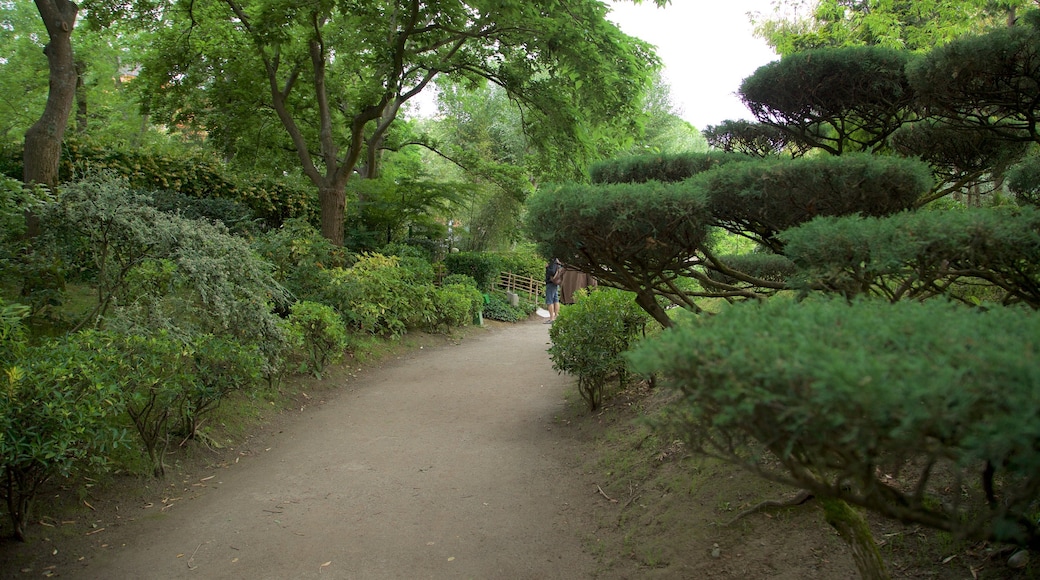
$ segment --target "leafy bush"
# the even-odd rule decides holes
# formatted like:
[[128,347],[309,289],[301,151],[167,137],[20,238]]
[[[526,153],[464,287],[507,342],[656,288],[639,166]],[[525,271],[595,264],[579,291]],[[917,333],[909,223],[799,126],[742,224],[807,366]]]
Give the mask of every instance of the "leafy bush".
[[121,390],[119,397],[147,455],[155,477],[162,477],[165,473],[164,457],[168,447],[172,428],[176,427],[188,395],[194,386],[193,365],[190,348],[183,341],[173,338],[166,330],[149,334],[127,334],[99,331],[87,331],[74,335],[75,342],[82,348],[99,354],[98,367],[109,369],[112,377]]
[[161,211],[175,214],[187,219],[203,219],[223,224],[228,230],[240,235],[250,235],[258,233],[261,225],[255,222],[252,210],[238,201],[216,198],[196,198],[174,191],[165,190],[145,193],[152,205]]
[[257,345],[244,343],[231,338],[207,334],[193,337],[190,345],[192,379],[183,401],[181,430],[186,437],[195,437],[198,433],[204,415],[216,409],[223,400],[233,392],[247,389],[257,383],[265,366],[265,357]]
[[158,211],[127,190],[125,182],[105,176],[93,176],[64,187],[61,203],[49,205],[41,214],[41,219],[52,231],[61,230],[81,240],[96,268],[97,301],[93,310],[80,322],[80,326],[103,327],[112,306],[117,307],[123,327],[152,328],[155,321],[167,320],[167,329],[183,336],[208,333],[233,336],[244,341],[260,343],[266,354],[283,340],[272,308],[286,299],[284,290],[273,278],[270,265],[259,258],[242,238],[229,235],[223,226],[183,218]]
[[474,286],[466,284],[447,284],[435,289],[433,296],[435,315],[433,328],[443,326],[447,329],[466,326],[472,323],[482,309],[484,304],[483,295]]
[[253,241],[253,247],[262,257],[274,265],[274,276],[296,299],[321,302],[339,309],[339,298],[326,295],[332,280],[328,270],[348,267],[354,263],[355,257],[343,248],[332,244],[314,227],[305,220],[296,218],[285,221],[279,228],[271,230]]
[[563,308],[549,332],[552,345],[548,350],[554,369],[577,376],[579,392],[591,411],[596,409],[602,404],[603,390],[610,377],[617,376],[622,386],[628,377],[628,364],[623,355],[644,333],[650,316],[635,303],[634,294],[610,288],[600,288],[588,293],[580,290],[575,304]]
[[465,274],[449,274],[444,279],[442,283],[444,286],[455,284],[470,286],[476,289],[478,286],[476,280],[470,276]]
[[502,268],[501,260],[496,254],[476,252],[461,252],[447,255],[444,262],[449,274],[465,274],[477,281],[478,289],[484,292],[490,292],[494,287]]
[[334,305],[346,320],[349,327],[362,332],[395,337],[403,334],[410,328],[425,328],[434,320],[432,293],[433,268],[421,260],[383,256],[379,254],[363,254],[351,268],[330,271],[332,283],[329,292],[341,297],[341,301]]
[[348,338],[342,319],[332,307],[323,304],[305,301],[301,301],[292,306],[288,324],[291,342],[306,353],[303,369],[312,372],[319,380],[328,364],[336,362],[342,355],[348,344]]
[[[886,303],[882,301],[805,301],[800,304],[775,298],[765,303],[744,303],[665,332],[640,346],[631,357],[636,370],[660,372],[681,395],[659,425],[695,450],[731,461],[765,477],[806,489],[818,497],[840,499],[894,519],[949,531],[959,537],[1036,547],[1040,542],[1036,513],[1040,487],[1040,419],[1035,406],[1040,397],[1040,316],[1021,308],[973,309],[942,301]],[[936,495],[947,485],[946,475],[959,482],[949,502]],[[886,475],[900,472],[900,485],[893,485]],[[766,449],[773,458],[763,462]]]
[[[114,427],[114,418],[121,412],[122,400],[118,385],[123,378],[110,363],[110,356],[75,339],[50,341],[35,347],[30,347],[5,362],[3,380],[0,391],[0,490],[5,500],[16,538],[26,540],[26,524],[30,518],[34,502],[42,484],[54,477],[68,477],[74,470],[87,464],[97,467],[105,464],[112,448],[124,443],[124,432]],[[5,340],[0,344],[7,353],[17,332],[7,324],[18,315],[4,307]]]
[[497,254],[501,264],[501,271],[531,278],[541,281],[544,275],[544,270],[547,260],[539,255],[533,247],[522,250],[516,250],[509,252],[502,252]]
[[513,307],[506,302],[503,298],[496,294],[489,294],[486,301],[483,306],[483,310],[482,314],[485,319],[496,320],[506,322],[517,322],[526,318],[528,314],[521,309]]

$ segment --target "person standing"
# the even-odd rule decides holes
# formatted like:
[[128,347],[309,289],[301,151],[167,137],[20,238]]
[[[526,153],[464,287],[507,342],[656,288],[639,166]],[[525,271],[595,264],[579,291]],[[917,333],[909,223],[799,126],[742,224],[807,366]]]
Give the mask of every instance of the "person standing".
[[559,312],[560,304],[560,300],[559,291],[564,269],[563,265],[558,258],[552,258],[545,267],[545,282],[546,308],[549,313],[549,319],[544,323],[549,324],[554,322]]

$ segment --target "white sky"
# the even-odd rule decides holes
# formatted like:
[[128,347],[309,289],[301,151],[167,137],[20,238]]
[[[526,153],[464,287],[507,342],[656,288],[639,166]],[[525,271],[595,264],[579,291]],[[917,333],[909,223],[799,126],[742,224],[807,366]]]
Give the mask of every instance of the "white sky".
[[644,40],[657,47],[657,53],[664,65],[664,77],[671,87],[672,99],[681,116],[700,130],[728,119],[751,119],[751,115],[735,95],[741,81],[759,67],[779,58],[763,40],[754,37],[749,12],[772,16],[771,0],[673,0],[666,8],[659,8],[650,0],[644,0],[639,6],[628,2],[612,2],[612,12],[607,16],[627,34]]

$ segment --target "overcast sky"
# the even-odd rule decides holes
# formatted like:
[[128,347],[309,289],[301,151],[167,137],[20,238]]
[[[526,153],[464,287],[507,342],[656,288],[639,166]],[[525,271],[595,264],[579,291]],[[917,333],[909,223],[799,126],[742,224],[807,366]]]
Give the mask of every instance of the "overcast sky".
[[682,117],[700,130],[728,119],[750,119],[751,115],[735,95],[741,81],[761,66],[779,58],[762,40],[754,37],[748,13],[772,14],[770,0],[674,0],[666,8],[659,8],[649,0],[645,0],[641,5],[635,5],[630,2],[614,2],[610,18],[627,34],[640,38],[656,46],[658,56],[663,60],[665,80],[670,84],[673,100]]

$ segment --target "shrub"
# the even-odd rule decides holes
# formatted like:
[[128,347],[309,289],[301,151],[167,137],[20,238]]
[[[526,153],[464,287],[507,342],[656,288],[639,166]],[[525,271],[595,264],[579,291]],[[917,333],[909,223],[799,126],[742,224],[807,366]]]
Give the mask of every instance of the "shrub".
[[329,292],[341,297],[341,302],[335,306],[341,312],[350,328],[363,332],[394,337],[402,335],[410,328],[426,328],[434,318],[432,295],[432,267],[421,260],[385,256],[378,254],[362,254],[352,268],[334,270],[330,272],[332,283]]
[[436,289],[433,296],[435,315],[433,328],[444,326],[446,330],[471,324],[482,309],[484,304],[483,296],[474,286],[463,284],[446,284]]
[[191,342],[191,367],[192,379],[183,399],[181,429],[186,437],[196,437],[204,415],[216,409],[222,401],[233,392],[247,389],[257,383],[265,366],[265,357],[257,345],[240,342],[232,338],[206,334],[194,337]]
[[590,168],[592,184],[641,183],[650,181],[669,182],[679,182],[710,169],[727,163],[753,159],[741,154],[717,152],[643,155],[598,162]]
[[[684,440],[692,449],[733,462],[767,478],[806,489],[817,497],[843,500],[891,518],[947,531],[960,538],[1005,542],[1034,547],[1040,545],[1036,514],[1040,483],[1040,419],[1035,406],[1040,397],[1040,342],[1040,316],[1023,308],[973,309],[942,301],[913,302],[858,301],[851,305],[839,300],[793,302],[775,298],[765,303],[744,303],[665,332],[644,343],[631,357],[637,370],[660,372],[681,395],[659,426]],[[957,480],[951,501],[943,501],[944,473]],[[899,485],[893,485],[886,475],[899,472]]]
[[554,369],[577,376],[579,392],[591,411],[601,406],[604,386],[611,377],[617,376],[622,386],[628,378],[628,364],[623,355],[643,334],[650,319],[646,312],[639,308],[632,293],[604,287],[588,293],[580,290],[575,304],[563,308],[549,332],[552,345],[548,350]]
[[477,252],[461,252],[448,255],[443,262],[449,274],[465,274],[475,279],[481,292],[489,292],[493,289],[502,268],[500,258],[494,254]]
[[[112,448],[125,442],[124,432],[114,427],[114,420],[121,410],[121,398],[118,385],[122,379],[108,354],[95,350],[78,340],[56,340],[26,349],[3,365],[4,372],[0,392],[0,490],[5,500],[16,538],[26,540],[26,524],[29,520],[35,499],[43,484],[54,477],[68,477],[74,470],[87,464],[97,467],[106,464]],[[3,348],[7,351],[12,334],[9,330]],[[3,320],[11,321],[11,311],[5,308]]]
[[512,307],[502,298],[496,294],[489,294],[483,308],[483,317],[487,319],[508,322],[517,322],[525,318],[527,314],[518,308]]
[[477,281],[470,276],[465,274],[449,274],[444,279],[442,283],[444,285],[459,284],[473,287],[474,289],[478,288]]
[[327,295],[331,281],[329,270],[336,268],[345,268],[353,264],[355,257],[343,248],[334,245],[321,235],[319,231],[304,219],[289,219],[278,228],[269,231],[252,242],[253,247],[259,255],[274,265],[274,276],[296,299],[321,302],[339,309],[338,297]]
[[319,380],[328,364],[336,362],[342,355],[348,344],[348,338],[342,319],[332,307],[318,303],[302,301],[292,305],[288,324],[291,341],[305,352],[303,370],[312,372]]

